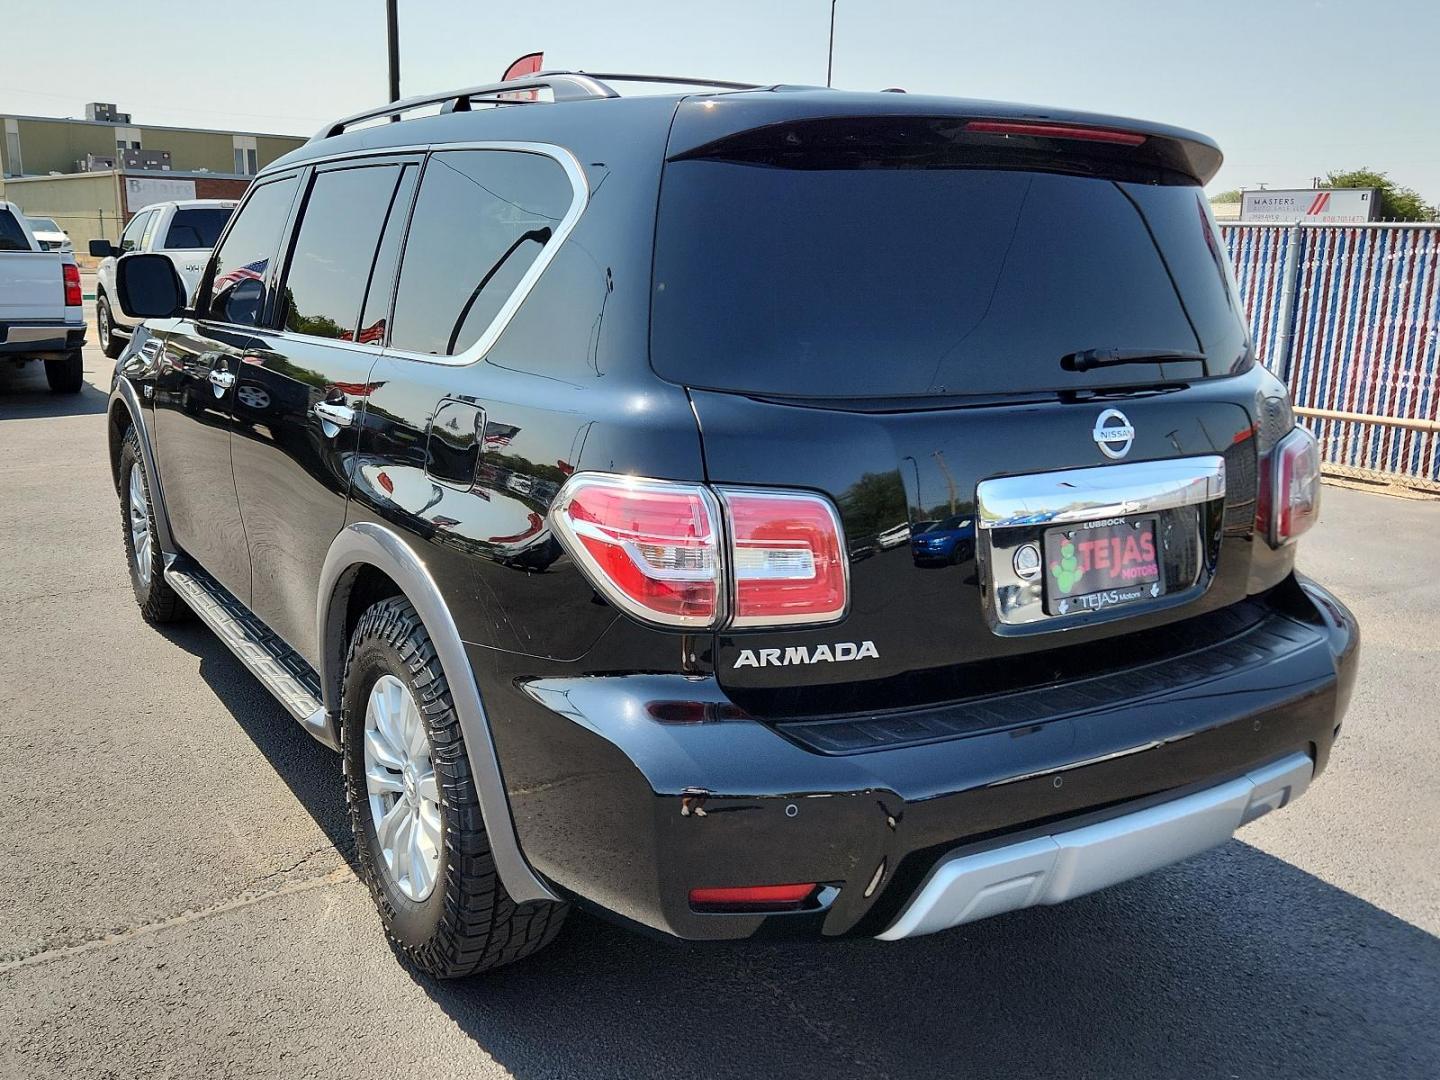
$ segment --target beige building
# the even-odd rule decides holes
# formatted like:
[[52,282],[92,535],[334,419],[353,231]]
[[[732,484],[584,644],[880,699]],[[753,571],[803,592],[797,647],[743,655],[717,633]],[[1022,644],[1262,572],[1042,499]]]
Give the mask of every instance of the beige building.
[[52,218],[69,233],[83,261],[90,238],[117,239],[126,222],[144,205],[173,198],[240,198],[257,171],[305,142],[305,137],[137,124],[110,104],[88,104],[84,120],[0,114],[0,198],[16,203],[27,214]]

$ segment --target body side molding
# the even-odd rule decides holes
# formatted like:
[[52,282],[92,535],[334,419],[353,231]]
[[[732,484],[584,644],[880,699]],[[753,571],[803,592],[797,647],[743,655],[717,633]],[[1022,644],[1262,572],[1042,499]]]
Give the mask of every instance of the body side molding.
[[521,854],[485,710],[457,628],[441,593],[420,558],[400,536],[379,524],[358,521],[344,528],[331,543],[320,577],[317,604],[320,679],[327,718],[337,731],[345,650],[344,629],[347,600],[356,572],[365,564],[379,569],[396,582],[413,605],[429,633],[449,683],[477,787],[480,805],[496,867],[508,893],[515,902],[559,900],[558,896],[539,879]]

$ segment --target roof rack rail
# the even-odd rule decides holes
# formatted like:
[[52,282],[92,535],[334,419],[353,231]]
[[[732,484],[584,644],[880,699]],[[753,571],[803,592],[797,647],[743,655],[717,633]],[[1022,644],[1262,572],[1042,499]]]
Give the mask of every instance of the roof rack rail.
[[481,99],[493,104],[531,104],[515,95],[528,91],[549,89],[555,102],[620,97],[605,81],[676,84],[739,90],[756,89],[758,84],[685,77],[614,73],[598,74],[567,71],[548,71],[517,79],[407,98],[346,116],[325,126],[309,141],[314,142],[340,135],[350,128],[366,121],[388,118],[398,120],[406,113],[428,106],[440,104],[442,113],[470,111],[473,100]]

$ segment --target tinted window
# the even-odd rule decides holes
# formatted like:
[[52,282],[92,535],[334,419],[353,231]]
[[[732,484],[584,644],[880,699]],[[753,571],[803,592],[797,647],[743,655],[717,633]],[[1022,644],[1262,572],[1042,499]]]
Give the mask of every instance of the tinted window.
[[380,235],[400,173],[398,165],[325,171],[315,176],[297,234],[286,277],[284,297],[284,328],[293,332],[327,338],[352,340]]
[[384,344],[387,318],[395,283],[401,245],[418,171],[415,166],[406,166],[391,203],[375,262],[356,339],[363,343]]
[[234,210],[232,208],[212,208],[180,209],[175,212],[165,238],[164,247],[168,249],[208,249],[214,246]]
[[13,251],[27,251],[31,249],[25,234],[17,220],[9,210],[0,209],[0,250]]
[[496,151],[457,151],[433,155],[426,166],[408,233],[394,308],[391,344],[400,349],[427,354],[448,355],[462,352],[480,338],[559,225],[573,200],[573,190],[564,169],[554,159],[538,154]]
[[652,305],[652,362],[660,375],[690,385],[801,397],[887,397],[1067,389],[1202,375],[1198,364],[1144,365],[1068,373],[1059,366],[1062,355],[1088,349],[1211,351],[1211,374],[1231,368],[1246,339],[1222,264],[1196,209],[1198,187],[1124,184],[1096,178],[1003,169],[948,167],[811,167],[687,159],[667,165],[661,196]]
[[238,213],[239,217],[212,261],[210,290],[206,310],[209,318],[242,325],[258,325],[265,295],[265,277],[280,240],[298,181],[292,177],[257,187]]

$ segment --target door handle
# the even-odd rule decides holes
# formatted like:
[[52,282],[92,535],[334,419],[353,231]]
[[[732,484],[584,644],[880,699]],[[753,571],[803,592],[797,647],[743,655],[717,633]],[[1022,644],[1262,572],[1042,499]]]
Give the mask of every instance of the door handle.
[[353,425],[355,418],[355,410],[348,405],[332,403],[322,401],[315,404],[313,408],[314,414],[322,420],[340,428],[345,428]]
[[210,372],[208,376],[209,381],[216,387],[219,394],[233,387],[236,378],[234,373],[225,370],[215,369]]

